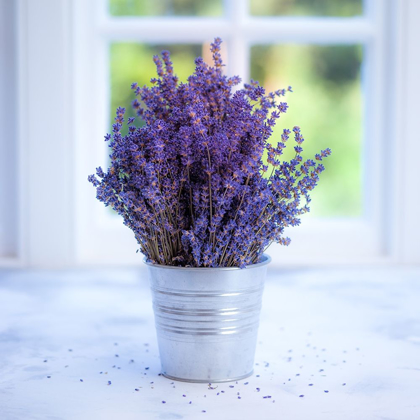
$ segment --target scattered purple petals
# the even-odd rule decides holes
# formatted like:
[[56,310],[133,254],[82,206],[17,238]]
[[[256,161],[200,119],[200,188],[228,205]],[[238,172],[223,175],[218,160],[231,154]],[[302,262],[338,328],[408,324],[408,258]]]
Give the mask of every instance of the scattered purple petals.
[[83,379],[80,379],[80,382],[83,382]]
[[328,390],[324,390],[324,393],[329,393],[329,391]]
[[145,370],[149,370],[149,367],[145,367]]
[[202,410],[203,413],[206,413],[206,410]]
[[134,363],[134,359],[131,359],[129,363]]
[[325,369],[320,369],[319,372],[323,372],[324,370]]
[[139,391],[139,389],[137,388],[135,388],[135,391]]
[[301,398],[303,398],[305,396],[302,394],[298,396]]
[[45,363],[48,361],[46,360],[42,361]]
[[268,395],[269,396],[263,396],[264,399],[269,399],[272,397]]
[[181,396],[186,397],[186,395],[184,394]]
[[51,376],[47,376],[47,378],[51,378]]
[[249,382],[245,382],[244,385],[248,385]]
[[234,385],[229,385],[230,388],[234,388]]
[[312,382],[311,384],[308,384],[308,386],[313,386]]
[[166,401],[162,400],[162,404],[166,404]]
[[115,354],[115,357],[119,357],[119,355],[117,354]]
[[108,381],[108,385],[111,385],[113,383],[110,381]]
[[192,401],[190,401],[189,404],[192,404]]
[[260,388],[256,388],[257,392],[260,392]]
[[346,383],[343,383],[342,386],[346,386]]

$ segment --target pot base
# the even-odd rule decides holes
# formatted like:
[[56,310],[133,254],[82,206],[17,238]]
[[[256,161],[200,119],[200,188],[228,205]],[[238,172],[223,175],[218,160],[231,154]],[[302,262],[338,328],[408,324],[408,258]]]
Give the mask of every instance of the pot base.
[[231,382],[241,380],[251,376],[254,372],[254,370],[252,370],[252,371],[244,375],[238,377],[225,379],[215,380],[210,380],[196,379],[198,380],[190,379],[180,378],[165,374],[166,373],[161,373],[162,375],[163,376],[169,379],[182,382],[197,383],[220,383]]

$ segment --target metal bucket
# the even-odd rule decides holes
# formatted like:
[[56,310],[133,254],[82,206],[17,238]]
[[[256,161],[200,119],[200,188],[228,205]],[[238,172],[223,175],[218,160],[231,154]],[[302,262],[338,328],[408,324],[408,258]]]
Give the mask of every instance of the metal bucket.
[[171,379],[193,382],[222,382],[239,380],[252,374],[253,369],[263,289],[268,264],[272,259],[264,254],[262,262],[243,268],[194,268],[172,267],[147,263],[152,294],[156,328],[163,375]]

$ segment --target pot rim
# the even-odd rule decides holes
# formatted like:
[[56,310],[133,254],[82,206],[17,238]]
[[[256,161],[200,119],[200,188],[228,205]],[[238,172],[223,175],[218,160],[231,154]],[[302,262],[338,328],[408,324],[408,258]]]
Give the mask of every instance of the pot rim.
[[147,261],[145,256],[143,260],[143,263],[150,267],[154,268],[167,269],[171,269],[189,271],[233,271],[249,269],[257,268],[269,264],[271,261],[271,257],[265,253],[262,255],[263,261],[255,264],[249,265],[243,268],[235,267],[189,267],[171,266],[151,263]]

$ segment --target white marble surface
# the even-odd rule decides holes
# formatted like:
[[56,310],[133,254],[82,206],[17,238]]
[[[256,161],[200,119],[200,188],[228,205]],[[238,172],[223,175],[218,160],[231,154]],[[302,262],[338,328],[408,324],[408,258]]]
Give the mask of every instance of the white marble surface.
[[351,268],[346,269],[293,270],[271,273],[266,286],[254,376],[237,383],[213,385],[213,390],[205,384],[190,384],[171,381],[159,375],[159,362],[146,272],[142,270],[124,270],[18,271],[14,270],[0,271],[0,420],[123,419],[210,419],[377,420],[420,420],[420,268]]

